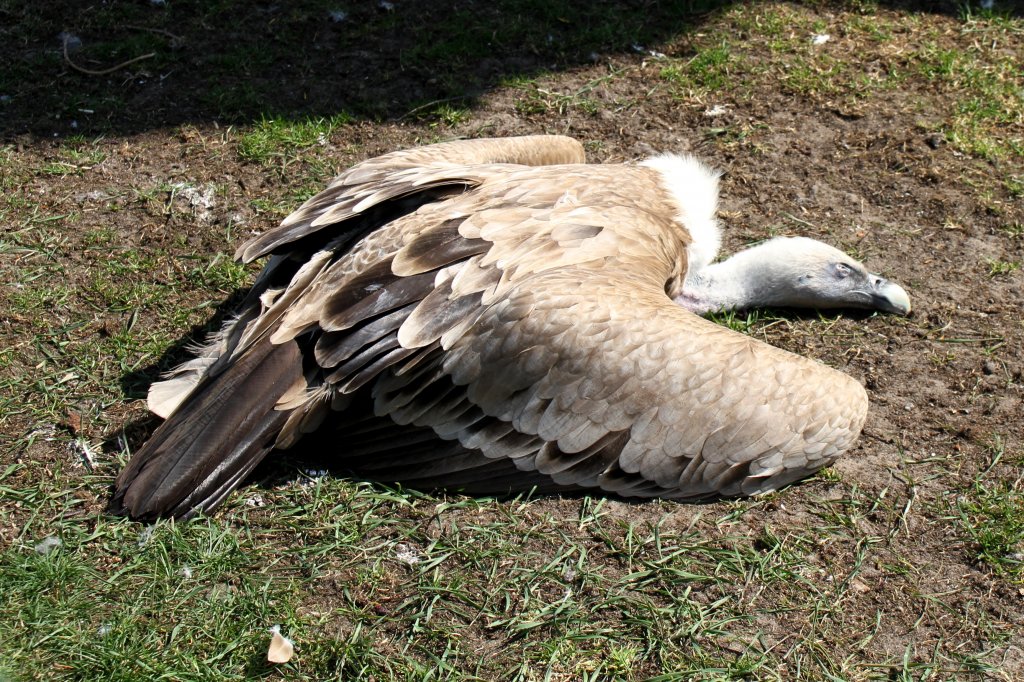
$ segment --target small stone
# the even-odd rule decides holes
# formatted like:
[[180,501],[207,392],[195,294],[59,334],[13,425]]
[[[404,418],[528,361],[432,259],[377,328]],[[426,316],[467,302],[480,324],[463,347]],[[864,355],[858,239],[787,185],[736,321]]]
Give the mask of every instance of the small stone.
[[395,558],[404,563],[411,566],[420,562],[423,557],[415,547],[404,543],[400,543],[395,546]]
[[855,592],[863,594],[871,591],[870,586],[862,580],[858,578],[854,578],[850,583],[850,586]]
[[937,149],[945,143],[945,139],[941,135],[937,134],[934,134],[929,136],[925,139],[925,143],[932,149]]
[[999,369],[998,364],[991,360],[987,360],[983,366],[983,370],[984,374],[989,375],[993,375],[997,373]]

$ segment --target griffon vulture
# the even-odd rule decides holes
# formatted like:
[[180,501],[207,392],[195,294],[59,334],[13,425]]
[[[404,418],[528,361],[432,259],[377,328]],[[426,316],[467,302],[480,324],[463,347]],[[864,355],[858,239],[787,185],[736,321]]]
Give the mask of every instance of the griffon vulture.
[[911,310],[907,293],[838,250],[807,238],[775,238],[715,264],[720,238],[716,219],[718,175],[689,156],[662,155],[634,165],[586,165],[582,145],[567,137],[535,136],[450,142],[387,154],[355,165],[272,230],[244,244],[235,255],[246,262],[271,257],[234,317],[199,354],[150,390],[149,406],[166,419],[117,478],[112,509],[136,518],[183,517],[215,508],[272,449],[303,445],[359,476],[424,488],[440,487],[474,493],[585,491],[679,499],[749,495],[777,489],[831,463],[855,443],[869,404],[863,386],[843,373],[706,321],[699,313],[764,306],[875,309],[904,315]]

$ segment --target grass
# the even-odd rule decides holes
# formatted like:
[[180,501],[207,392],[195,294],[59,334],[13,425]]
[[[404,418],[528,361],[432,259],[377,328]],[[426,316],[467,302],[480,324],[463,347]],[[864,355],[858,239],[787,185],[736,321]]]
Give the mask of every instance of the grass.
[[67,137],[61,145],[57,159],[51,160],[38,170],[45,175],[65,176],[73,174],[80,175],[94,168],[103,162],[107,154],[97,147],[99,140],[90,144],[81,136],[75,136]]
[[730,76],[730,63],[736,61],[727,43],[723,43],[718,46],[701,51],[690,59],[682,63],[675,61],[661,69],[661,76],[675,85],[686,89],[695,88],[705,91],[712,91],[722,89],[732,84]]
[[[69,405],[85,400],[97,400],[101,406],[120,401],[123,393],[115,377],[137,371],[158,360],[174,339],[168,331],[137,324],[140,317],[158,315],[174,323],[176,333],[202,323],[216,304],[245,284],[252,273],[218,252],[211,256],[186,256],[172,262],[166,249],[141,248],[125,244],[109,227],[99,226],[85,231],[79,250],[69,249],[69,227],[77,224],[81,217],[70,214],[47,216],[39,205],[25,207],[29,212],[19,228],[0,238],[0,252],[7,257],[5,273],[18,279],[5,296],[9,322],[17,327],[27,340],[0,358],[6,388],[0,399],[6,418],[24,415],[49,424],[62,423]],[[207,297],[182,308],[178,278],[207,291]],[[166,204],[142,198],[138,203],[164,218]],[[95,316],[98,311],[113,318],[97,326]],[[75,274],[83,261],[89,265],[82,274]],[[153,278],[156,272],[165,272],[166,278]],[[194,220],[190,210],[183,214]]]
[[783,323],[786,319],[762,310],[758,309],[747,311],[728,311],[710,314],[708,318],[717,323],[735,331],[746,334],[754,334],[778,323]]
[[[907,21],[900,27],[871,13],[853,17],[841,27],[843,33],[820,46],[812,46],[810,36],[840,29],[824,20],[811,20],[804,11],[784,5],[756,5],[735,7],[727,11],[733,31],[738,29],[746,39],[739,41],[727,30],[701,39],[696,55],[683,60],[676,59],[661,69],[661,75],[684,95],[730,92],[742,99],[750,97],[751,85],[767,76],[779,79],[792,95],[839,104],[840,109],[856,116],[866,102],[890,99],[917,73],[935,86],[938,96],[950,99],[949,114],[937,129],[957,150],[986,160],[1019,159],[1024,155],[1024,82],[1020,51],[998,47],[1016,44],[1019,20],[967,13],[959,30],[966,40],[953,43],[944,37],[922,31],[922,36],[936,35],[898,56],[885,48],[894,30],[907,31]],[[1005,180],[1012,184],[1014,175]]]
[[1020,134],[1024,121],[1024,79],[1021,75],[1024,64],[1016,54],[984,55],[982,47],[974,46],[968,50],[956,49],[942,49],[932,44],[923,46],[919,54],[921,72],[936,85],[957,91],[953,106],[953,115],[944,128],[944,133],[952,144],[963,151],[987,159],[997,159],[1024,155],[1024,137]]
[[957,500],[956,510],[958,514],[956,520],[975,553],[977,559],[989,565],[999,572],[1019,581],[1024,580],[1024,493],[1019,481],[1014,483],[978,484]]
[[266,165],[276,161],[286,164],[299,158],[300,154],[317,145],[324,146],[328,144],[329,138],[334,129],[349,122],[351,118],[343,113],[328,119],[311,119],[297,123],[281,119],[263,119],[238,138],[238,154],[242,159]]
[[1010,223],[1001,226],[999,230],[1012,239],[1019,239],[1024,237],[1024,223],[1018,221]]
[[1006,276],[1016,271],[1020,268],[1020,263],[1016,261],[1005,261],[991,258],[985,260],[988,267],[988,273],[990,277]]
[[456,107],[446,103],[437,106],[430,112],[430,116],[435,119],[434,125],[442,125],[452,127],[457,125],[467,120],[470,116],[470,111],[464,108]]
[[[65,677],[83,679],[131,679],[164,676],[180,679],[242,679],[272,674],[260,655],[269,642],[268,628],[277,623],[295,643],[299,658],[280,672],[297,678],[322,677],[425,679],[457,673],[448,661],[473,655],[458,643],[468,636],[498,647],[516,646],[518,663],[480,660],[475,669],[457,671],[460,677],[479,679],[534,679],[533,674],[572,669],[593,679],[631,675],[638,664],[674,672],[663,679],[775,678],[779,652],[768,651],[733,585],[754,582],[785,595],[784,609],[819,613],[826,598],[805,571],[810,540],[765,533],[760,539],[667,528],[665,521],[639,524],[618,512],[595,513],[606,501],[585,498],[577,504],[585,537],[563,529],[529,499],[509,506],[490,500],[442,499],[318,478],[308,485],[260,493],[275,514],[250,525],[260,510],[236,499],[224,519],[144,527],[120,521],[76,518],[74,493],[52,497],[45,506],[61,509],[60,518],[27,524],[18,539],[0,556],[5,622],[20,624],[18,639],[5,642],[6,663],[31,680],[58,668]],[[60,538],[59,546],[42,555],[36,546],[47,537]],[[38,498],[14,496],[22,504],[39,504]],[[347,622],[341,632],[323,626]],[[19,472],[9,470],[0,485]]]
[[[976,559],[992,568],[1000,575],[1004,575],[1019,583],[1024,583],[1024,477],[1020,476],[1007,480],[991,479],[990,474],[1007,455],[1007,447],[1002,437],[996,433],[986,447],[990,457],[985,469],[977,476],[969,488],[957,495],[952,506],[952,519]],[[1013,467],[1019,469],[1021,457],[1011,455]]]
[[[294,581],[263,572],[251,538],[213,522],[177,526],[163,525],[141,529],[102,521],[87,528],[72,522],[55,527],[61,544],[44,555],[29,545],[9,550],[0,559],[4,571],[0,583],[6,594],[5,614],[21,625],[18,640],[4,642],[5,663],[30,680],[46,669],[57,670],[66,678],[126,680],[167,676],[177,679],[210,679],[225,671],[237,670],[229,679],[241,679],[267,666],[252,660],[251,650],[265,639],[265,623],[286,623],[294,617],[286,605]],[[206,655],[180,658],[176,653],[182,646]]]
[[527,93],[516,98],[514,104],[515,112],[522,116],[528,116],[555,112],[561,116],[582,114],[588,116],[593,116],[601,109],[601,105],[593,96],[594,91],[606,84],[614,81],[622,72],[611,69],[609,73],[589,80],[581,86],[564,91],[544,87],[539,79],[518,79],[507,82],[507,87]]

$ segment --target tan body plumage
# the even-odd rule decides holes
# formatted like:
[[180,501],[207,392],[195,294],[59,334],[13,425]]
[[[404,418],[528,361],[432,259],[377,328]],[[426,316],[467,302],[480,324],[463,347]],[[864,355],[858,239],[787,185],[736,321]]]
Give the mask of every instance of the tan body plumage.
[[[388,155],[356,165],[282,223],[238,250],[246,261],[274,253],[235,320],[201,355],[151,391],[150,406],[168,419],[118,478],[113,506],[136,517],[185,516],[214,507],[272,448],[306,444],[362,476],[414,485],[490,493],[595,489],[628,496],[692,499],[716,495],[745,495],[776,489],[828,464],[852,446],[865,420],[868,402],[862,385],[842,373],[713,324],[679,305],[690,260],[711,260],[702,235],[713,233],[718,180],[692,159],[657,160],[646,165],[585,165],[581,145],[566,137],[534,137],[447,143]],[[672,172],[692,178],[689,187],[665,187]]]

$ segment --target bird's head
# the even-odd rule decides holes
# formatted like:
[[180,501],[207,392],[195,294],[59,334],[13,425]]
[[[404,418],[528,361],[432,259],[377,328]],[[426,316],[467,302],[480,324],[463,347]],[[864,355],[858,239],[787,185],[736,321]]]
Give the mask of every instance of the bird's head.
[[900,286],[869,270],[862,264],[840,250],[816,240],[800,237],[774,238],[750,251],[759,251],[760,266],[756,269],[777,300],[771,304],[820,309],[851,308],[868,309],[903,315],[910,314],[911,304],[907,292]]
[[692,283],[693,295],[701,300],[700,311],[719,309],[743,309],[775,306],[820,309],[854,308],[875,310],[902,315],[910,314],[911,304],[907,292],[900,286],[868,270],[862,264],[840,250],[816,240],[800,237],[777,237],[742,251],[723,262],[711,265],[696,273],[688,273],[688,282]]

